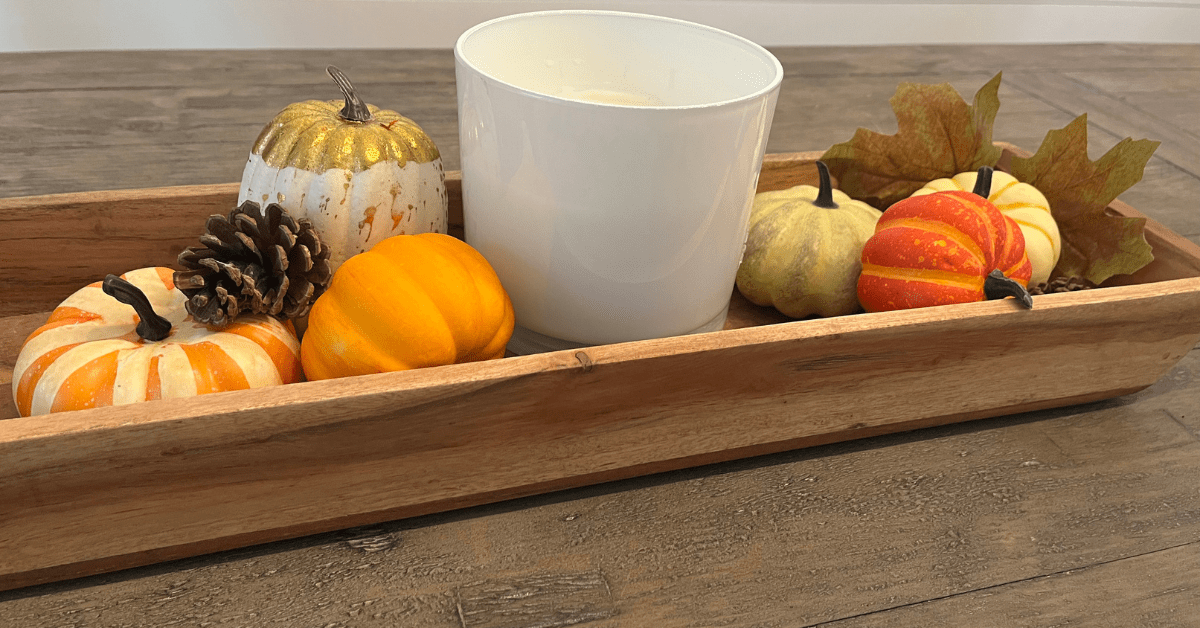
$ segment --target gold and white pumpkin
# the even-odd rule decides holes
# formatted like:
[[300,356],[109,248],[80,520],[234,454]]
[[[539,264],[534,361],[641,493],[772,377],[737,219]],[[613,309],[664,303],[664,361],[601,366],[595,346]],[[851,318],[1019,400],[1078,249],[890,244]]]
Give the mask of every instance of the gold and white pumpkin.
[[32,333],[21,348],[13,373],[13,394],[19,413],[26,416],[204,394],[296,382],[302,379],[299,341],[288,324],[266,315],[241,315],[220,331],[194,321],[185,309],[186,296],[173,286],[173,269],[151,266],[88,285],[68,297],[52,313],[47,322]]
[[398,113],[364,103],[342,73],[331,65],[328,70],[343,92],[344,101],[310,100],[289,105],[264,128],[253,146],[243,173],[237,205],[249,200],[264,205],[277,202],[296,219],[309,219],[331,251],[330,264],[334,271],[351,256],[371,249],[377,243],[393,235],[433,232],[446,233],[448,225],[448,200],[441,157],[435,144],[416,123]]
[[[1032,265],[1033,271],[1029,286],[1047,282],[1061,255],[1061,235],[1048,202],[1044,195],[1033,186],[1019,181],[1010,174],[997,170],[992,173],[992,185],[987,199],[1002,212],[1017,222],[1025,238],[1026,253]],[[964,172],[949,178],[938,179],[928,183],[911,196],[915,196],[950,190],[973,191],[978,176],[976,172]]]

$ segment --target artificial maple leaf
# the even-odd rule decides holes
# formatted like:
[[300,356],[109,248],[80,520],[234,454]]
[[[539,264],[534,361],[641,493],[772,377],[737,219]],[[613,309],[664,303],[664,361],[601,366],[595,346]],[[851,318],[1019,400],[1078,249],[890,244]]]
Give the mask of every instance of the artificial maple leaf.
[[1057,276],[1082,277],[1097,284],[1115,275],[1133,273],[1153,260],[1153,253],[1144,236],[1145,219],[1123,217],[1107,213],[1106,208],[1117,196],[1142,179],[1146,164],[1161,142],[1125,138],[1094,163],[1087,156],[1087,117],[1084,113],[1062,129],[1049,131],[1037,152],[1031,158],[1013,158],[1011,166],[1012,174],[1019,180],[1032,185],[1045,195],[1062,237],[1062,254],[1053,274]]
[[992,125],[999,107],[998,92],[1001,76],[1000,72],[976,92],[973,103],[968,105],[950,84],[928,85],[902,82],[889,102],[897,116],[898,132],[889,136],[859,127],[851,141],[832,146],[821,158],[839,182],[838,187],[852,197],[882,209],[909,196],[930,181],[997,164],[1002,152],[992,142]]

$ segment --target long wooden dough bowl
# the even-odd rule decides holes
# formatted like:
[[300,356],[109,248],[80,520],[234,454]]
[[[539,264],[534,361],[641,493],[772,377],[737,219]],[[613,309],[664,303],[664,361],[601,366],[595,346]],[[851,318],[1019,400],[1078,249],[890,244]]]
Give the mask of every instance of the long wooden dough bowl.
[[[1104,399],[1137,391],[1157,381],[1200,340],[1200,248],[1150,219],[1145,232],[1157,258],[1151,265],[1105,289],[1036,296],[1033,310],[1020,309],[1010,300],[792,322],[735,295],[726,331],[467,364],[17,419],[8,391],[0,400],[0,487],[0,589],[8,589],[254,544],[674,469],[885,433]],[[108,273],[173,263],[179,250],[194,243],[207,216],[233,208],[238,185],[230,184],[0,199],[0,385],[11,387],[12,367],[22,341],[64,297]],[[815,152],[767,156],[759,190],[816,182]],[[459,179],[449,174],[453,218],[461,228]],[[1118,201],[1109,210],[1129,217],[1143,215]],[[1005,161],[1017,150],[1005,144]]]

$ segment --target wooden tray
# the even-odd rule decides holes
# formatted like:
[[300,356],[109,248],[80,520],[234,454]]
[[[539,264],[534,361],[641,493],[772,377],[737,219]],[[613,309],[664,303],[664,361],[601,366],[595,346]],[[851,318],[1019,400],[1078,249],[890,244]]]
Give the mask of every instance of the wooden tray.
[[[792,322],[735,296],[727,329],[716,333],[603,346],[492,361],[18,419],[8,392],[0,394],[0,459],[0,590],[667,470],[916,428],[1098,400],[1137,391],[1155,382],[1200,340],[1200,248],[1149,219],[1146,234],[1156,256],[1154,263],[1111,288],[1035,297],[1034,310],[1021,310],[1010,300]],[[152,265],[172,265],[179,250],[195,241],[208,214],[228,212],[236,202],[237,184],[27,197],[0,201],[0,384],[8,388],[20,343],[65,296],[106,274]],[[761,191],[815,181],[814,153],[767,156],[760,181]],[[458,178],[448,174],[454,218],[462,226]],[[1143,215],[1118,201],[1109,210],[1128,216]]]

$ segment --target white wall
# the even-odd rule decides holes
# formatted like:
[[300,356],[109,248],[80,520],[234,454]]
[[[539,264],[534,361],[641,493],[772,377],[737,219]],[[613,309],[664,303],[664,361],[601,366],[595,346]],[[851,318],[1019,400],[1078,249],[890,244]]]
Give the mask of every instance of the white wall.
[[0,0],[0,52],[107,49],[318,48],[449,48],[462,31],[489,18],[518,12],[558,8],[594,8],[652,13],[704,23],[743,35],[763,45],[851,45],[937,43],[1153,42],[1200,43],[1200,0],[1058,0],[1054,3],[1031,0],[851,0],[596,0],[591,2],[538,0]]

